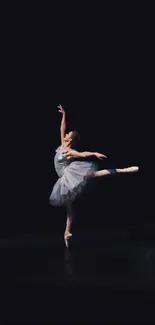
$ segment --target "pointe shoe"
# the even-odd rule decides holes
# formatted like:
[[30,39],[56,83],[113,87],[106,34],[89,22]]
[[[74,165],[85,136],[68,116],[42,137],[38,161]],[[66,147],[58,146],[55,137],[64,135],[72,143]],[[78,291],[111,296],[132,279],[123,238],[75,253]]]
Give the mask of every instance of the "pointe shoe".
[[132,166],[132,167],[125,168],[127,172],[137,172],[139,169],[140,168],[136,166]]
[[70,232],[66,231],[64,235],[64,239],[66,247],[68,248],[69,240],[71,238],[72,234]]
[[139,167],[135,166],[131,166],[133,167],[129,167],[121,169],[117,169],[115,170],[119,173],[128,173],[137,172],[139,169]]

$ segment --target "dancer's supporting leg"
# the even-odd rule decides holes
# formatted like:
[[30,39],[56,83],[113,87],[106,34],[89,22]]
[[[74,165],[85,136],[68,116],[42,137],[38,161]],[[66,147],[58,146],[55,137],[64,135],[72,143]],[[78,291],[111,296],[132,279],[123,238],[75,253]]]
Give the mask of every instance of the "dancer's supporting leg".
[[94,172],[94,177],[99,177],[104,176],[117,174],[124,173],[128,173],[137,172],[139,169],[139,167],[135,166],[131,167],[130,167],[119,169],[107,169],[101,170]]
[[71,232],[71,228],[73,220],[73,211],[71,203],[68,203],[67,208],[67,216],[66,227],[64,237],[66,246],[68,247],[68,241],[71,236],[72,236]]

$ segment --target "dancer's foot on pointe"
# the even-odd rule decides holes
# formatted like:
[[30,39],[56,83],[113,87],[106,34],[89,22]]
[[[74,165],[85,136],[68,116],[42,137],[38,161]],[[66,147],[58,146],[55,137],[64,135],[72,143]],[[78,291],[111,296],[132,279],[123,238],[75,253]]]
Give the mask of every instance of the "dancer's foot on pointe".
[[64,239],[66,247],[68,248],[69,246],[69,241],[72,236],[72,234],[68,231],[66,231],[64,235]]

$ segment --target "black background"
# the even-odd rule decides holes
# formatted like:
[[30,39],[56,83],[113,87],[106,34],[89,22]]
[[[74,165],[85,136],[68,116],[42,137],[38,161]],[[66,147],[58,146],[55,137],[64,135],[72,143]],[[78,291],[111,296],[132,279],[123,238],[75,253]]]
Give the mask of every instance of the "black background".
[[[98,183],[94,190],[78,204],[76,225],[82,227],[103,226],[107,223],[114,224],[126,224],[136,222],[150,221],[154,223],[153,210],[153,193],[151,189],[152,170],[151,163],[153,155],[153,120],[151,116],[151,111],[153,107],[152,94],[152,62],[153,54],[152,31],[152,20],[144,5],[140,8],[135,7],[131,14],[122,6],[119,16],[115,15],[115,8],[114,3],[112,7],[99,14],[99,7],[92,17],[91,9],[82,11],[80,23],[77,15],[71,15],[69,20],[64,20],[62,7],[54,19],[37,14],[41,8],[36,8],[36,14],[33,10],[28,14],[29,20],[25,19],[24,12],[18,17],[19,23],[14,20],[13,24],[5,26],[5,31],[8,36],[4,52],[6,61],[4,81],[8,84],[9,93],[6,98],[7,127],[4,132],[7,171],[5,177],[6,195],[5,216],[1,221],[1,232],[32,232],[41,229],[48,231],[55,231],[56,225],[62,229],[65,221],[65,210],[52,208],[48,203],[48,199],[53,186],[57,179],[53,164],[55,150],[61,141],[59,132],[61,117],[56,107],[59,102],[66,108],[69,129],[77,129],[81,134],[81,150],[100,151],[107,155],[108,159],[100,164],[100,168],[111,167],[124,167],[137,164],[141,169],[137,175],[123,175],[104,179]],[[9,8],[8,15],[12,14]]]
[[[55,150],[60,143],[60,128],[61,116],[57,111],[56,105],[60,103],[66,108],[68,129],[77,129],[81,134],[81,150],[99,151],[104,153],[108,156],[107,160],[100,164],[100,168],[111,167],[123,167],[137,165],[141,168],[137,175],[123,175],[105,179],[98,184],[93,192],[79,204],[83,208],[79,211],[77,221],[81,222],[81,227],[101,224],[117,222],[125,223],[143,220],[153,220],[152,214],[152,197],[150,185],[150,164],[153,154],[152,146],[153,120],[151,120],[152,99],[151,94],[151,61],[148,57],[146,47],[152,57],[150,36],[142,31],[145,26],[141,25],[141,34],[138,28],[129,30],[118,27],[119,33],[114,29],[109,28],[103,39],[99,42],[100,50],[92,49],[91,44],[82,48],[83,57],[79,58],[79,50],[75,62],[73,54],[68,58],[62,49],[50,47],[46,35],[39,40],[37,35],[33,45],[31,41],[33,37],[26,41],[27,32],[23,30],[21,43],[26,49],[21,51],[20,55],[15,58],[16,66],[8,61],[11,87],[7,115],[7,132],[5,138],[9,144],[5,149],[8,156],[8,166],[7,173],[10,178],[7,188],[7,199],[11,206],[16,208],[13,219],[11,212],[2,222],[6,231],[35,231],[39,227],[54,230],[55,224],[61,224],[65,211],[52,208],[48,203],[48,199],[53,186],[57,179],[53,164]],[[20,43],[18,38],[13,41],[13,45],[17,50]],[[55,64],[55,55],[58,56]],[[42,40],[42,48],[39,47]],[[28,49],[31,54],[27,55]]]
[[[151,112],[154,107],[153,91],[154,62],[153,21],[151,4],[135,5],[110,2],[108,7],[100,8],[98,3],[94,5],[70,5],[58,3],[58,8],[49,9],[47,5],[9,4],[3,14],[4,58],[2,62],[4,69],[3,83],[6,88],[3,110],[6,114],[6,124],[2,125],[5,165],[2,174],[4,181],[3,193],[5,197],[4,207],[0,221],[2,264],[3,299],[5,307],[4,320],[11,305],[14,316],[9,315],[12,322],[17,319],[21,311],[20,321],[32,323],[31,312],[37,321],[42,311],[42,322],[50,322],[53,305],[55,310],[54,318],[61,316],[68,320],[68,316],[71,312],[68,307],[68,297],[73,304],[74,320],[77,316],[77,309],[82,321],[84,309],[89,317],[91,307],[96,321],[98,307],[97,296],[101,313],[104,317],[104,302],[108,305],[107,320],[117,304],[120,288],[116,288],[117,276],[108,272],[107,278],[99,279],[99,287],[95,296],[93,292],[93,283],[89,282],[89,266],[83,268],[85,256],[90,255],[90,269],[95,266],[99,245],[95,246],[93,258],[91,256],[97,236],[103,239],[99,259],[107,254],[107,264],[111,271],[116,269],[114,265],[121,267],[118,272],[121,278],[122,264],[106,251],[105,237],[114,239],[116,235],[120,243],[112,242],[122,248],[121,236],[127,239],[133,234],[137,242],[139,238],[144,240],[143,244],[139,241],[141,252],[146,239],[153,258],[153,249],[148,241],[154,237],[154,193],[151,187],[154,183],[153,178],[153,120]],[[65,279],[65,291],[63,283],[64,279],[59,273],[64,256],[63,235],[66,213],[65,208],[55,208],[49,205],[49,197],[57,178],[53,162],[55,150],[60,145],[60,125],[61,117],[56,107],[60,102],[66,110],[69,131],[76,128],[81,134],[80,150],[99,151],[107,155],[108,159],[98,163],[100,168],[116,167],[139,166],[139,173],[130,175],[120,175],[104,178],[96,182],[93,190],[75,204],[76,218],[73,228],[73,232],[76,244],[83,246],[73,253],[80,289],[78,293],[77,281]],[[138,311],[137,307],[143,286],[143,282],[132,305],[131,301],[136,295],[136,285],[137,277],[128,276],[133,286],[132,297],[126,285],[126,311],[125,319],[131,319],[136,309],[138,317],[144,311],[148,320],[147,306],[154,306],[154,300],[146,304],[145,298]],[[154,279],[152,270],[150,288],[147,281],[147,291],[143,292],[143,298],[151,297],[151,289]],[[121,290],[122,298],[118,309],[121,315],[125,292]],[[106,291],[102,281],[111,284]],[[140,258],[141,253],[137,253],[136,260]],[[41,237],[36,240],[36,233]],[[89,234],[91,240],[87,241]],[[85,253],[82,252],[87,245]]]

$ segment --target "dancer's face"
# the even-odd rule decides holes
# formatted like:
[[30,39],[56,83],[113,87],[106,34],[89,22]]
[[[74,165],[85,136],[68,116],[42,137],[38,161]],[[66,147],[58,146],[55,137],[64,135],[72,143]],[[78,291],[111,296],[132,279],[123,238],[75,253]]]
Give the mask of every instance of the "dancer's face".
[[68,134],[67,132],[64,138],[64,141],[67,142],[71,142],[72,140],[72,132],[71,130]]

